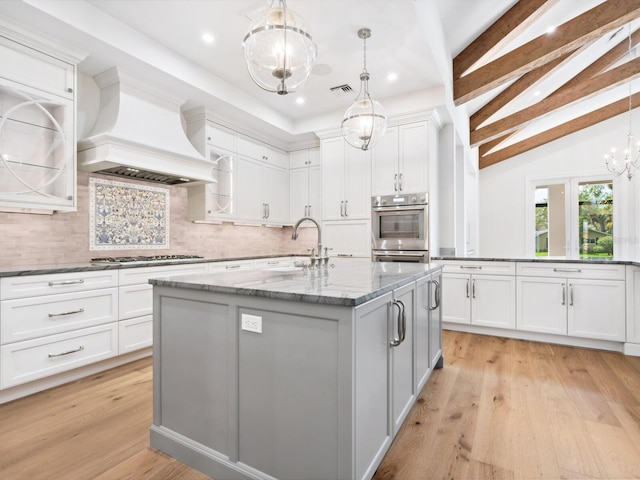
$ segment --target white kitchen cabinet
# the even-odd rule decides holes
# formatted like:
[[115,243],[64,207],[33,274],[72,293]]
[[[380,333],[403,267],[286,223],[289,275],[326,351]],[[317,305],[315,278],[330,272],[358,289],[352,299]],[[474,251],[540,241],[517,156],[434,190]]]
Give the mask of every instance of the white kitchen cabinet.
[[640,267],[629,265],[626,268],[626,343],[624,347],[624,353],[640,356]]
[[355,220],[351,221],[322,222],[323,245],[330,248],[329,256],[371,258],[371,228],[369,220]]
[[[76,126],[75,97],[76,65],[85,55],[77,52],[57,50],[45,43],[29,39],[20,33],[15,41],[11,40],[12,33],[3,25],[3,34],[0,38],[0,62],[3,66],[0,76],[0,116],[2,120],[2,130],[0,134],[0,210],[11,211],[43,213],[75,211],[77,206],[76,165]],[[30,47],[32,43],[38,45],[38,49]]]
[[319,162],[319,149],[308,149],[290,153],[290,170],[289,174],[290,182],[290,196],[289,200],[290,212],[290,220],[292,223],[305,216],[309,216],[319,220],[322,218],[321,209],[322,200],[321,175],[321,168]]
[[372,152],[372,195],[382,195],[425,192],[429,191],[429,152],[428,148],[429,130],[429,125],[427,121],[389,127]]
[[322,179],[322,219],[328,221],[337,220],[370,219],[370,153],[361,151],[349,146],[341,136],[322,140],[321,145]]
[[285,152],[277,148],[248,137],[242,135],[238,135],[237,144],[237,150],[239,155],[271,164],[280,168],[288,168],[288,154]]
[[262,161],[240,156],[237,165],[238,213],[237,218],[242,220],[273,224],[283,224],[288,223],[288,202],[289,180],[287,170],[266,163]]
[[450,263],[444,262],[442,287],[443,309],[443,322],[509,329],[514,329],[516,324],[515,291],[516,293],[515,266],[508,262],[478,262]]
[[207,120],[203,110],[186,114],[187,124],[187,136],[194,146],[211,164],[212,183],[202,183],[188,187],[188,219],[194,221],[228,221],[233,220],[236,213],[236,199],[234,193],[235,170],[237,154],[236,140],[237,134],[231,130]]
[[518,263],[518,319],[517,326],[518,330],[566,335],[573,337],[615,341],[625,341],[625,266],[617,265],[571,264],[548,264]]
[[417,393],[421,391],[434,369],[442,367],[442,320],[441,297],[442,275],[441,271],[436,271],[416,281],[416,292],[417,298],[416,305],[415,342],[416,348],[415,352],[416,388]]

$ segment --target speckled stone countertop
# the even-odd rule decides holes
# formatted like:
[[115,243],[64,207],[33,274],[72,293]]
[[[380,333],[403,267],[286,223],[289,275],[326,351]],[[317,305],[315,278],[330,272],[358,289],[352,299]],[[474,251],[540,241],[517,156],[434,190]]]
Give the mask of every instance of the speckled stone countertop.
[[214,259],[210,258],[191,259],[143,262],[116,264],[105,264],[87,263],[42,265],[36,266],[24,266],[4,267],[0,265],[0,277],[64,273],[132,268],[173,265],[230,261],[254,260],[259,259],[303,256],[293,254],[289,255],[272,255],[245,257],[219,258]]
[[232,272],[188,275],[153,279],[149,281],[152,285],[261,297],[329,305],[356,306],[368,301],[441,269],[441,265],[436,264],[406,263],[378,263],[365,259],[332,259],[334,267],[320,270],[282,269],[251,270]]
[[640,261],[590,258],[582,259],[566,259],[559,257],[544,257],[524,258],[526,257],[514,258],[486,257],[436,256],[431,258],[432,261],[482,261],[505,262],[529,262],[552,263],[560,263],[605,264],[616,264],[640,266]]

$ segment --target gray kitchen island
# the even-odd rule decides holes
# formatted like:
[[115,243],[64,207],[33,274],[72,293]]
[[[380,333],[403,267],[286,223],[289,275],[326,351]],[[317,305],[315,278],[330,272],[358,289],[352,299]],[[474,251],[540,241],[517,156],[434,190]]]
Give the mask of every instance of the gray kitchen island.
[[442,348],[440,298],[441,266],[432,264],[374,263],[364,259],[336,259],[332,268],[309,269],[293,268],[193,275],[149,280],[154,286],[154,415],[150,438],[151,446],[218,480],[227,478],[278,479],[366,479],[371,478],[434,368],[442,367]]

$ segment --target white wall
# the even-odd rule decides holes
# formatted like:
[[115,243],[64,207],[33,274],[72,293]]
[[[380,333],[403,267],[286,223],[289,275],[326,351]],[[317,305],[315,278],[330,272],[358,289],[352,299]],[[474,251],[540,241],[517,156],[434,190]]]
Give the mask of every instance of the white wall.
[[[479,250],[476,256],[514,258],[526,256],[526,209],[534,207],[526,205],[527,189],[531,178],[556,176],[575,176],[589,174],[607,174],[603,155],[614,146],[619,150],[625,146],[628,129],[628,114],[626,113],[481,170],[480,169],[479,190]],[[614,249],[616,257],[638,258],[638,244],[635,218],[640,212],[635,194],[640,176],[640,172],[630,183],[625,177],[615,177],[614,182]],[[633,111],[632,121],[637,130],[636,139],[640,139],[640,108]]]

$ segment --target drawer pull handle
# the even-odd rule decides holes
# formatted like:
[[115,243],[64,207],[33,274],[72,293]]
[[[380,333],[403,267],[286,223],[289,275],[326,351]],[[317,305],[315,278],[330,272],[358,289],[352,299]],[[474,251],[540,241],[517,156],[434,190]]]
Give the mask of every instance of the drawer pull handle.
[[224,267],[227,269],[235,269],[240,268],[240,265],[238,264],[234,264],[236,265],[230,265]]
[[574,273],[581,273],[581,269],[567,268],[554,268],[554,272]]
[[481,270],[482,268],[482,266],[465,266],[461,265],[460,268],[463,269],[474,269]]
[[64,352],[55,354],[51,353],[47,354],[49,358],[53,358],[57,357],[64,356],[74,353],[84,350],[84,346],[79,346],[78,348]]
[[337,257],[353,257],[353,254],[337,254]]
[[50,317],[65,316],[79,313],[83,313],[85,311],[84,308],[80,308],[80,309],[72,311],[65,312],[59,313],[49,313],[48,316]]
[[49,286],[59,286],[63,285],[80,284],[84,283],[84,279],[78,279],[74,280],[56,281],[52,281],[48,282]]
[[281,262],[277,261],[268,261],[267,264],[270,265],[277,265]]

